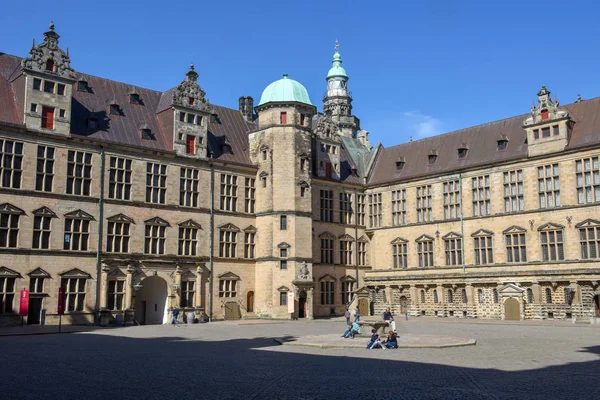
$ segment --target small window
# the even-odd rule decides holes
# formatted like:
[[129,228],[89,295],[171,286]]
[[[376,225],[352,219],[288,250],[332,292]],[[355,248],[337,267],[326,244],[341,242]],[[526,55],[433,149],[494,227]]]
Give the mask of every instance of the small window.
[[218,118],[217,114],[211,114],[210,118],[210,122],[212,123],[216,123],[218,119]]
[[280,269],[285,270],[287,270],[287,260],[281,260],[280,263]]
[[539,131],[540,130],[536,129],[534,131],[533,129],[534,137],[535,139],[539,139]]
[[437,156],[436,154],[430,154],[428,157],[428,163],[430,164],[434,164],[436,162]]
[[59,117],[61,118],[65,118],[65,113],[67,112],[63,109],[60,109],[59,112]]
[[49,93],[54,93],[54,91],[55,83],[51,81],[44,81],[44,92]]
[[287,306],[287,292],[280,292],[280,306]]
[[280,217],[280,230],[287,230],[287,216],[283,215],[281,216]]
[[189,97],[188,100],[189,105],[194,105],[195,99],[193,97]]
[[505,150],[507,146],[508,141],[504,140],[500,140],[496,143],[498,143],[498,150]]
[[130,95],[130,104],[140,104],[140,98],[139,94],[133,93],[131,94]]
[[262,150],[262,154],[263,160],[267,160],[267,152],[266,150]]
[[280,115],[280,124],[286,124],[287,122],[287,112],[281,112]]
[[281,249],[280,250],[280,257],[282,258],[286,258],[288,257],[287,248],[283,248]]
[[300,187],[300,195],[301,197],[305,197],[306,191],[306,187]]
[[549,118],[549,114],[547,110],[543,110],[541,113],[541,118],[544,122],[544,120],[548,120]]
[[187,135],[186,138],[186,153],[189,154],[195,154],[196,140],[195,136],[191,135]]
[[300,169],[301,171],[305,171],[306,165],[306,160],[305,158],[301,158],[300,161]]
[[552,128],[553,132],[553,135],[559,135],[559,127],[558,125],[554,125]]
[[305,124],[305,114],[300,114],[300,125],[304,126]]
[[550,127],[545,127],[543,128],[542,129],[542,135],[544,138],[549,137],[550,137]]
[[88,90],[88,85],[86,81],[78,81],[78,91],[83,91],[87,92]]
[[98,125],[97,124],[97,120],[93,118],[91,118],[87,120],[87,125],[88,129],[96,129]]
[[194,123],[194,119],[195,115],[190,113],[188,113],[187,116],[187,123],[191,123],[192,124]]
[[53,72],[55,67],[54,61],[52,59],[48,59],[46,62],[46,71],[50,71]]
[[41,127],[47,129],[53,129],[54,127],[54,108],[44,106],[43,108],[42,106],[42,114]]
[[41,79],[35,78],[34,77],[33,84],[33,89],[38,91],[41,90]]
[[57,94],[60,95],[64,96],[65,92],[65,85],[63,84],[58,84],[57,87]]
[[265,176],[261,176],[261,179],[263,188],[266,188],[267,186],[267,177]]
[[202,125],[202,116],[197,115],[195,120],[195,124],[198,125]]
[[33,103],[31,103],[30,111],[34,113],[37,112],[37,104]]
[[458,148],[458,158],[465,158],[467,155],[468,149],[464,148],[460,148],[459,150]]
[[400,161],[396,161],[396,169],[397,171],[401,171],[403,168],[405,164],[405,161],[398,160]]
[[111,104],[113,105],[110,105],[110,115],[120,115],[120,110],[119,105],[115,104]]
[[180,112],[179,115],[179,121],[181,122],[185,122],[186,114],[185,112]]
[[330,134],[330,129],[327,129],[326,132],[326,137],[330,137],[331,133]]
[[152,138],[151,130],[146,128],[142,129],[141,128],[142,139],[149,140],[153,139]]

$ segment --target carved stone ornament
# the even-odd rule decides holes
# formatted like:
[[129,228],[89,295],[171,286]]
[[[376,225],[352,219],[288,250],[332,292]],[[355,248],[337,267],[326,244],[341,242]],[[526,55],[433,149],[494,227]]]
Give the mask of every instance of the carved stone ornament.
[[301,280],[310,280],[310,272],[306,262],[302,262],[301,267],[299,271],[298,278]]
[[314,133],[321,138],[325,138],[338,141],[341,140],[340,131],[338,125],[332,120],[330,116],[326,115],[318,118]]
[[205,92],[200,87],[197,82],[198,74],[194,69],[194,65],[191,64],[190,69],[186,75],[186,79],[179,84],[173,91],[173,105],[208,113],[212,113],[213,107],[205,97]]
[[77,80],[76,73],[70,66],[70,58],[67,51],[66,53],[58,47],[58,40],[60,36],[54,31],[54,24],[51,23],[48,31],[44,33],[44,41],[36,47],[34,40],[30,53],[30,57],[22,59],[22,65],[23,69],[52,75],[71,80]]
[[531,111],[530,109],[531,116],[524,121],[524,126],[537,124],[538,123],[565,118],[569,116],[568,112],[559,108],[559,103],[556,97],[556,95],[553,101],[550,96],[550,91],[543,84],[541,90],[537,93],[538,99],[538,104],[536,107],[535,102],[532,102]]

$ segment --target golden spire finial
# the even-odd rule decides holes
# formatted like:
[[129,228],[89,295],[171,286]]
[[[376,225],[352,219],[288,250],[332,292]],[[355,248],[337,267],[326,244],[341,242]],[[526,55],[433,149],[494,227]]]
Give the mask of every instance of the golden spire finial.
[[337,38],[336,39],[335,43],[334,48],[336,52],[339,50],[339,42]]

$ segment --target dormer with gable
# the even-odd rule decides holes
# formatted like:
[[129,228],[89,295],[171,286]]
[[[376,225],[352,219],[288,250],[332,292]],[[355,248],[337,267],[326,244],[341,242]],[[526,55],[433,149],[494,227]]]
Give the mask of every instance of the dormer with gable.
[[341,176],[340,171],[340,155],[342,143],[341,136],[341,132],[339,127],[329,115],[323,115],[318,117],[314,132],[316,157],[313,157],[315,165],[313,169],[318,177],[339,180]]
[[528,155],[533,156],[563,151],[568,143],[570,136],[572,122],[567,111],[559,107],[559,103],[556,97],[552,100],[550,96],[550,92],[544,84],[541,89],[537,94],[538,98],[538,105],[532,104],[530,115],[524,122],[524,128],[527,133]]
[[27,128],[52,134],[70,135],[71,121],[72,87],[77,78],[75,71],[71,68],[69,54],[58,47],[58,40],[60,36],[54,31],[54,24],[50,24],[49,31],[45,32],[43,42],[36,46],[34,40],[30,52],[30,56],[22,60],[22,77],[25,81],[25,103],[23,121]]

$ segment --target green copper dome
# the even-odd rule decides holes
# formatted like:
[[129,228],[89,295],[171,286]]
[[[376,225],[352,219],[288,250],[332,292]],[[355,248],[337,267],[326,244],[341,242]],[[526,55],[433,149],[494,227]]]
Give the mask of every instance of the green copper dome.
[[326,79],[328,80],[332,78],[342,78],[346,80],[349,78],[345,70],[342,66],[342,60],[337,47],[332,61],[332,66],[327,75]]
[[264,89],[258,106],[271,102],[297,102],[312,105],[306,88],[301,84],[293,79],[289,79],[287,74],[284,74],[282,79],[273,82]]

